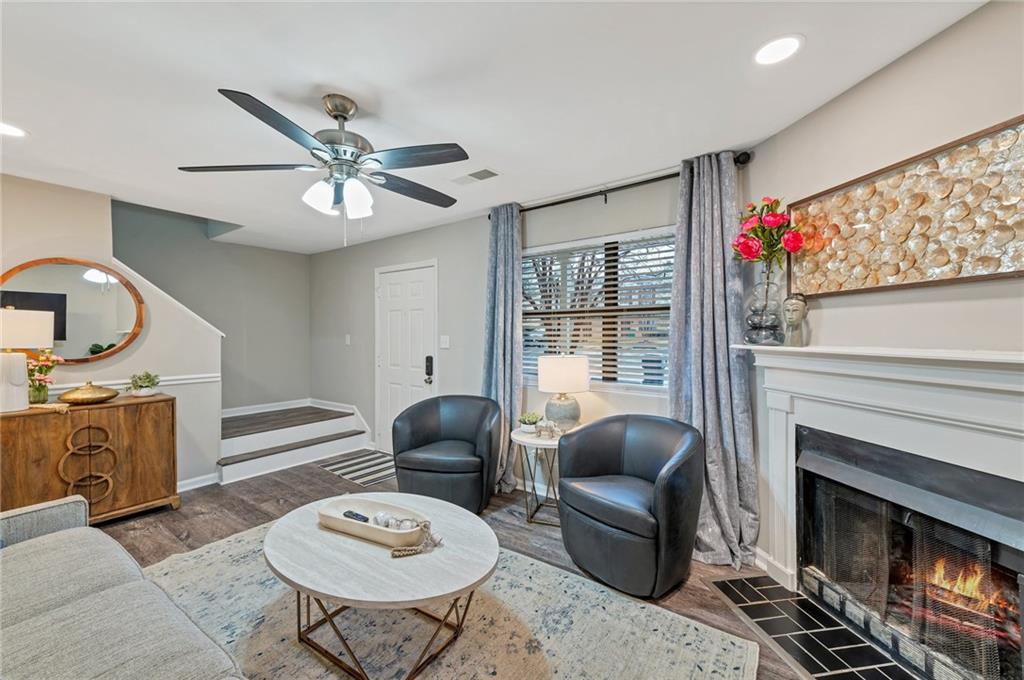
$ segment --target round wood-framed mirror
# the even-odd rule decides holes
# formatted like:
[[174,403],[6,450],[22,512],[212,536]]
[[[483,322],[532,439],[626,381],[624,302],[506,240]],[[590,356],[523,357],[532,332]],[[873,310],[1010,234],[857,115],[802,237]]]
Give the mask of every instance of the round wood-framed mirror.
[[[18,265],[0,274],[0,307],[54,311],[54,354],[61,356],[67,364],[79,364],[102,360],[121,352],[137,339],[142,330],[145,318],[145,304],[139,291],[126,276],[107,265],[79,258],[53,257],[33,260]],[[34,355],[31,348],[24,348],[30,356]]]

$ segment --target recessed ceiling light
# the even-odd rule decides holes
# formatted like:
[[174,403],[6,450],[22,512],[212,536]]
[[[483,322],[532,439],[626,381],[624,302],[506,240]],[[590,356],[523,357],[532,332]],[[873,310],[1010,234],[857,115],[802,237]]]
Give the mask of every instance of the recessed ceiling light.
[[803,41],[803,36],[794,34],[775,39],[762,46],[755,54],[755,61],[760,64],[765,65],[772,65],[783,61],[791,57],[801,48]]
[[23,130],[7,123],[0,122],[0,135],[18,137],[22,137],[26,136],[26,132]]

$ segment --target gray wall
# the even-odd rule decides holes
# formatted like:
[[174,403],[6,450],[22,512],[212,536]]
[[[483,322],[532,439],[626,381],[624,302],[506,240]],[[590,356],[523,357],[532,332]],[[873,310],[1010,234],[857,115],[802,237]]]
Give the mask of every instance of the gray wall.
[[[378,267],[437,259],[438,335],[450,335],[451,348],[438,350],[436,373],[441,393],[479,394],[481,388],[486,262],[490,223],[485,215],[447,225],[312,255],[311,307],[314,311],[311,321],[312,353],[318,364],[312,375],[312,394],[317,398],[354,404],[372,428],[375,422],[374,270]],[[351,335],[351,345],[345,346],[345,334]]]
[[[306,398],[310,396],[310,353],[309,256],[208,240],[206,233],[207,220],[116,201],[112,203],[113,255],[225,333],[222,358],[222,407],[227,408]],[[183,341],[180,351],[189,352],[188,343]]]

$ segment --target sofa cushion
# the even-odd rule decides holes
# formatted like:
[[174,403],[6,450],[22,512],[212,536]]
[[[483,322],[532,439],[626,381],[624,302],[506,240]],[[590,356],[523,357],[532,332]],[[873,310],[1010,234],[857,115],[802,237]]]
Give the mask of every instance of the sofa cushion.
[[643,479],[622,475],[607,475],[591,477],[564,478],[559,481],[560,500],[581,513],[608,525],[642,537],[653,538],[657,535],[657,522],[652,513],[654,485]]
[[143,576],[137,563],[120,544],[99,530],[87,527],[79,527],[48,534],[12,545],[0,550],[0,628],[6,628],[26,620],[36,615],[114,586],[142,580]]
[[79,680],[83,678],[167,680],[201,680],[237,677],[242,674],[229,655],[203,632],[152,582],[142,580],[114,587],[49,610],[16,625],[0,630],[5,680]]
[[475,446],[465,441],[453,440],[442,440],[417,448],[398,453],[395,457],[395,463],[398,468],[437,472],[448,472],[452,473],[477,472],[482,469],[482,461],[475,453]]

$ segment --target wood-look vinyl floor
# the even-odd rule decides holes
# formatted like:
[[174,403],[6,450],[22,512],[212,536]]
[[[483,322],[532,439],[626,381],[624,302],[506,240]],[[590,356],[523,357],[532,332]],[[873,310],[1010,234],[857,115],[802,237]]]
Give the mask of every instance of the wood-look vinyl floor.
[[222,419],[222,439],[226,439],[253,434],[351,416],[353,412],[326,409],[310,406],[299,407],[253,414],[227,417]]
[[[101,529],[117,540],[145,567],[173,554],[189,551],[277,518],[295,508],[318,499],[347,492],[398,490],[394,479],[364,489],[311,463],[222,486],[214,485],[182,493],[182,507],[176,511],[162,509],[100,525]],[[796,674],[736,616],[713,589],[709,580],[762,573],[748,567],[738,573],[728,567],[715,567],[695,562],[687,584],[655,602],[660,606],[711,626],[762,644],[758,678],[766,680],[798,678]],[[563,548],[560,531],[557,527],[526,523],[521,491],[508,496],[495,496],[483,516],[498,536],[500,545],[563,569],[580,573]]]

